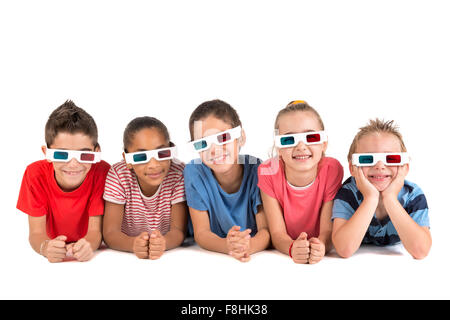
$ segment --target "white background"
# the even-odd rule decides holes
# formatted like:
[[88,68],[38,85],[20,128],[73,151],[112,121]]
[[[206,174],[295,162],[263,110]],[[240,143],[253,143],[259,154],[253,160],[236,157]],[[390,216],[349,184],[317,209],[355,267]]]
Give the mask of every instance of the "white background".
[[[223,299],[386,298],[449,298],[448,211],[448,120],[450,73],[449,10],[447,1],[319,1],[108,1],[4,1],[0,5],[0,91],[2,156],[0,270],[0,298],[26,298]],[[44,126],[50,112],[69,98],[89,112],[97,122],[104,159],[113,164],[120,160],[123,129],[136,116],[153,115],[166,123],[174,142],[180,146],[189,139],[188,120],[191,113],[201,102],[216,98],[224,99],[237,109],[247,133],[247,144],[242,151],[267,160],[272,141],[273,125],[277,112],[291,100],[305,99],[320,112],[329,136],[328,155],[337,158],[345,168],[345,180],[348,176],[346,155],[353,136],[369,119],[377,117],[396,120],[413,160],[408,178],[421,186],[428,198],[433,239],[433,248],[426,260],[414,261],[401,246],[387,248],[363,248],[349,259],[340,259],[334,252],[317,265],[296,265],[285,256],[273,250],[255,254],[249,263],[242,264],[225,255],[208,252],[194,246],[168,251],[159,261],[139,260],[131,254],[103,249],[88,263],[68,262],[51,265],[29,247],[27,216],[15,209],[23,172],[29,163],[43,158],[40,148],[44,141]],[[180,158],[186,162],[195,155],[181,151]]]

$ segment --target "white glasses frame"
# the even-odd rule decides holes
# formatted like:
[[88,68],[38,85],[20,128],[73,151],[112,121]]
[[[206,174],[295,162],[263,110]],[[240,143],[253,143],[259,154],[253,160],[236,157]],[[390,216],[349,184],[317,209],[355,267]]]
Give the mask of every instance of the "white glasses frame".
[[[241,137],[242,133],[242,129],[241,126],[237,126],[237,127],[224,131],[204,137],[190,142],[188,143],[195,152],[201,152],[210,149],[212,144],[218,145],[218,146],[230,143],[237,139]],[[230,139],[224,142],[219,142],[218,137],[225,134],[229,134],[230,135]],[[201,148],[196,149],[195,145],[204,142],[205,146]]]
[[[316,131],[314,132],[310,132],[298,133],[282,135],[276,135],[274,136],[275,146],[279,148],[291,148],[297,146],[300,141],[301,141],[306,145],[312,145],[321,144],[327,141],[328,141],[327,136],[325,131]],[[318,134],[320,135],[320,141],[316,142],[308,142],[307,139],[307,135]],[[282,144],[282,139],[285,138],[290,138],[293,137],[294,139],[294,143],[288,145]]]
[[[162,161],[169,160],[173,159],[176,155],[176,148],[175,146],[173,147],[163,148],[151,150],[142,151],[130,153],[124,153],[125,157],[125,160],[127,164],[142,164],[150,162],[152,158],[154,158],[158,161]],[[166,157],[162,158],[158,156],[159,152],[167,151],[168,149],[171,152],[169,157]],[[146,160],[142,161],[135,161],[135,156],[141,155],[143,154],[147,155],[146,156]]]
[[[51,161],[54,162],[68,162],[72,160],[74,158],[80,163],[96,163],[101,161],[101,152],[83,151],[78,150],[56,149],[46,149],[46,159]],[[93,160],[87,160],[82,158],[83,153],[85,155],[87,154],[93,156]],[[67,157],[68,158],[64,159],[58,157],[58,153],[67,153]],[[56,158],[55,159],[55,154],[57,154]]]
[[[352,154],[352,165],[359,166],[357,167],[375,166],[379,160],[380,161],[382,162],[387,166],[401,166],[410,162],[410,158],[407,152],[398,152],[396,153],[356,153]],[[396,155],[400,155],[401,159],[400,163],[387,163],[386,158],[387,160],[387,156],[398,156]],[[371,163],[361,163],[360,161],[360,157],[362,156],[372,156],[373,158],[373,162]]]

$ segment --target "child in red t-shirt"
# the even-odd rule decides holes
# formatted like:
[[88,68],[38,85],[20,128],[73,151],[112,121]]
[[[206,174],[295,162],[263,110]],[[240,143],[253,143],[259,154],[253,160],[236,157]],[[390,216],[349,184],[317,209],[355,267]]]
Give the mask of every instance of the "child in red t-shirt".
[[79,261],[86,261],[91,259],[95,250],[100,246],[102,239],[101,228],[104,205],[103,194],[106,176],[110,166],[104,161],[100,161],[100,147],[97,141],[98,136],[96,124],[92,117],[82,109],[69,100],[53,111],[48,120],[45,129],[46,146],[41,147],[47,159],[35,162],[29,165],[24,174],[17,204],[18,209],[29,215],[29,241],[34,250],[44,256],[51,262],[61,262],[67,257],[72,256]]
[[275,122],[275,145],[279,155],[261,164],[258,171],[258,181],[271,235],[273,246],[280,251],[288,255],[297,263],[318,263],[332,247],[331,238],[332,223],[331,218],[333,200],[341,184],[343,176],[343,169],[340,163],[335,159],[324,155],[327,148],[327,138],[322,120],[316,110],[303,101],[294,101],[280,111]]

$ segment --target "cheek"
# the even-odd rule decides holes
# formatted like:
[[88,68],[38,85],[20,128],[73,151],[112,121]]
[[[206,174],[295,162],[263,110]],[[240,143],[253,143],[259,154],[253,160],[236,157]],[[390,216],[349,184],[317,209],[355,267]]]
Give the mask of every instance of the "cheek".
[[292,156],[292,148],[283,148],[281,149],[277,149],[277,151],[279,155],[282,159],[282,160],[286,162],[287,161],[291,160]]

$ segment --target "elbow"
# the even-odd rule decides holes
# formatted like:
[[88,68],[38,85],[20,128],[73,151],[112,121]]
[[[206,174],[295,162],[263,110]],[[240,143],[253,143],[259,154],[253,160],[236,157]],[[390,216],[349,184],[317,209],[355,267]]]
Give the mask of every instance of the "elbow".
[[428,256],[431,246],[431,244],[429,245],[418,245],[410,250],[410,253],[414,259],[419,260],[421,260]]
[[342,258],[349,258],[354,254],[355,250],[349,246],[345,246],[341,247],[335,245],[335,248],[338,255]]

